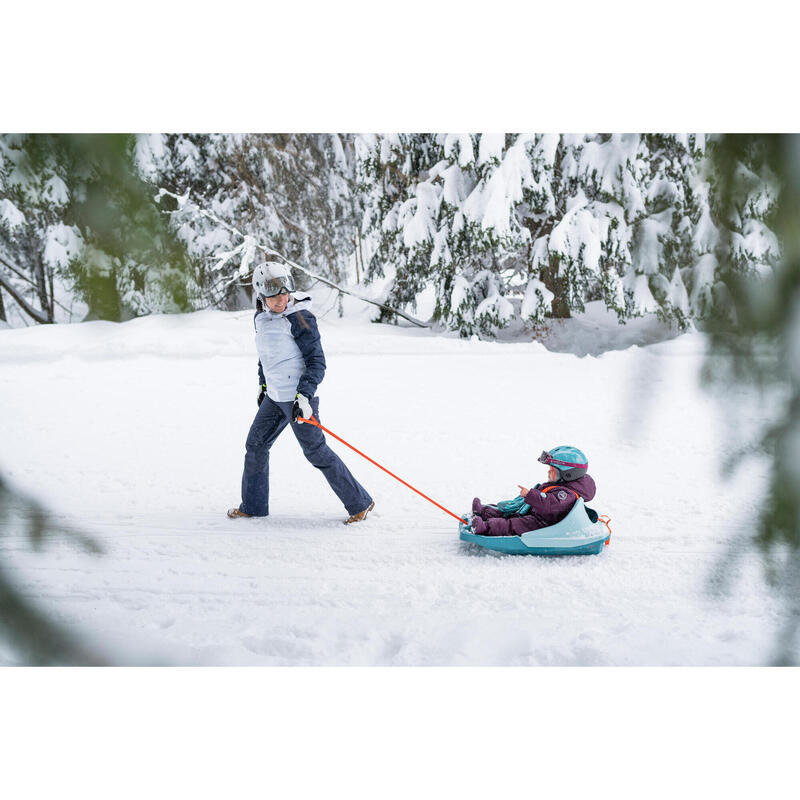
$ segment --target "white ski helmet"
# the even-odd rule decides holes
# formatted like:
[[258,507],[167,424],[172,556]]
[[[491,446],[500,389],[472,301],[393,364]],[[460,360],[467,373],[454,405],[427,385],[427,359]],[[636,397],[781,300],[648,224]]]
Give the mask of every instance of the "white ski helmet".
[[252,285],[258,299],[275,296],[282,293],[291,293],[295,291],[295,284],[288,266],[280,262],[274,261],[269,261],[258,264],[253,271]]

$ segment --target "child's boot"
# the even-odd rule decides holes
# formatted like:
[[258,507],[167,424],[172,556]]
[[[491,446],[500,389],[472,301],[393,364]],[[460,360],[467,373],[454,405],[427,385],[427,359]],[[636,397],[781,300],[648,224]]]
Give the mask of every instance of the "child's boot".
[[474,534],[479,535],[484,535],[488,529],[488,525],[483,519],[477,516],[472,519],[472,529]]

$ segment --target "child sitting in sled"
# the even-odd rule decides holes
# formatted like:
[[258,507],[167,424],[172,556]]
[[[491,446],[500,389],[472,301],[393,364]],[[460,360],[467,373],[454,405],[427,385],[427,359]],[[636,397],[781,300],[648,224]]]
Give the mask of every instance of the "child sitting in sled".
[[541,454],[538,461],[549,467],[547,481],[529,489],[521,485],[519,496],[513,500],[491,505],[483,505],[478,497],[474,498],[472,506],[473,518],[471,524],[473,533],[486,536],[518,536],[529,531],[551,526],[565,518],[579,497],[589,502],[596,494],[595,482],[587,471],[589,461],[579,449],[569,446],[559,446]]

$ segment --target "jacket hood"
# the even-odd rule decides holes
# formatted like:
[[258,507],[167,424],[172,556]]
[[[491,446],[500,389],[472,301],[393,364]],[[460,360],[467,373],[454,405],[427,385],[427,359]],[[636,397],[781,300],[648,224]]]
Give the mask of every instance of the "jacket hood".
[[571,481],[565,481],[561,484],[575,491],[586,501],[592,500],[596,493],[596,486],[592,477],[588,473],[575,480]]
[[596,493],[596,486],[592,477],[588,473],[576,480],[570,481],[548,482],[541,485],[542,488],[549,486],[562,486],[566,488],[571,489],[580,495],[585,501],[589,501],[593,499]]

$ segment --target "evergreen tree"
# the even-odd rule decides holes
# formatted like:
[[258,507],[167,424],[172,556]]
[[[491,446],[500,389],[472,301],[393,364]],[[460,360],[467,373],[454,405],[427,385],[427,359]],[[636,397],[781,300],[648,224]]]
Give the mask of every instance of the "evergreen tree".
[[250,134],[246,135],[179,135],[139,137],[136,154],[143,173],[152,184],[180,195],[190,192],[193,198],[216,217],[245,234],[245,241],[214,221],[196,214],[192,204],[170,208],[173,227],[199,265],[206,302],[236,305],[243,300],[236,287],[254,266],[256,241],[267,246],[325,276],[338,280],[345,274],[356,246],[358,213],[353,189],[353,138],[334,134]]
[[[720,236],[716,252],[721,257],[708,300],[715,310],[706,375],[729,415],[736,415],[736,385],[758,386],[763,400],[779,410],[772,426],[759,432],[756,442],[739,442],[741,457],[754,450],[765,452],[771,461],[768,489],[761,505],[760,518],[752,520],[755,540],[764,554],[770,580],[783,597],[790,611],[790,621],[782,632],[775,660],[778,664],[798,664],[798,631],[800,627],[800,392],[800,341],[797,337],[800,301],[800,136],[732,135],[717,137],[710,148],[713,159],[712,207]],[[776,187],[775,175],[785,176],[782,186]]]
[[391,273],[394,279],[386,301],[391,305],[416,305],[421,293],[434,294],[433,318],[466,334],[503,327],[513,317],[513,309],[505,296],[510,287],[518,287],[526,269],[526,246],[531,236],[513,207],[514,202],[534,201],[535,186],[527,160],[528,139],[506,145],[506,136],[434,135],[419,134],[360,138],[359,171],[366,212],[363,228],[376,242],[368,273],[370,280]]
[[[367,277],[391,276],[387,303],[415,306],[423,293],[434,292],[433,318],[467,336],[477,331],[491,333],[516,321],[536,325],[546,317],[563,317],[584,309],[586,301],[601,300],[622,319],[654,311],[685,326],[691,317],[709,314],[708,293],[714,284],[718,242],[712,220],[712,171],[705,157],[705,136],[683,135],[496,135],[415,134],[359,137],[357,150],[359,187],[365,208],[364,231],[372,237],[374,254]],[[751,261],[754,250],[740,247],[743,261]],[[757,229],[763,240],[769,230]],[[766,176],[757,175],[759,187]]]
[[724,313],[729,307],[729,277],[734,274],[769,279],[782,264],[781,245],[776,233],[782,224],[778,200],[785,188],[777,176],[790,174],[786,170],[788,159],[784,149],[791,140],[764,136],[742,137],[728,135],[714,138],[709,143],[710,157],[707,181],[703,188],[709,199],[706,215],[696,233],[698,251],[705,255],[703,281],[692,287],[692,303],[697,316],[707,316],[717,311]]
[[435,141],[431,136],[398,134],[381,137],[359,137],[357,171],[360,191],[366,197],[365,214],[362,229],[369,236],[378,233],[367,269],[367,279],[390,275],[393,279],[392,287],[385,301],[388,305],[409,306],[416,312],[417,297],[426,289],[426,281],[432,274],[430,261],[439,210],[439,197],[419,176],[427,173],[439,160]]
[[656,310],[685,324],[690,313],[681,270],[692,267],[694,260],[689,247],[699,198],[694,190],[703,147],[700,138],[692,136],[617,134],[561,137],[553,191],[557,198],[563,198],[565,212],[558,214],[549,239],[542,247],[565,287],[555,285],[556,295],[567,293],[567,311],[583,310],[585,301],[601,299],[621,320]]
[[[312,134],[141,136],[0,136],[0,318],[8,316],[8,303],[39,323],[69,318],[70,292],[88,306],[89,317],[120,319],[139,314],[213,306],[238,307],[249,300],[248,276],[261,243],[339,283],[368,258],[366,280],[386,279],[386,304],[418,313],[462,334],[493,334],[507,326],[529,326],[582,311],[587,302],[600,300],[622,320],[652,311],[683,326],[712,315],[725,292],[719,265],[729,263],[740,271],[770,273],[781,255],[773,227],[779,183],[774,171],[754,152],[738,160],[740,194],[727,205],[720,199],[715,139],[689,135],[397,134],[374,136]],[[193,204],[162,197],[160,208],[152,202],[160,187],[196,201],[214,217],[199,216]]]
[[[54,620],[31,600],[12,577],[12,571],[5,566],[0,557],[0,639],[6,652],[10,653],[22,665],[102,665],[104,660],[73,633]],[[72,542],[87,552],[98,554],[102,550],[94,540],[73,531],[64,531],[38,503],[10,486],[0,477],[0,535],[9,530],[22,530],[32,551],[42,550],[51,535],[63,538],[65,533]]]
[[84,245],[79,229],[68,221],[70,194],[69,185],[75,181],[75,165],[63,139],[8,135],[0,137],[0,283],[22,313],[39,323],[55,322],[57,313],[56,282],[68,278],[69,263],[82,251]]
[[195,282],[183,248],[170,232],[154,200],[152,191],[139,176],[133,161],[133,137],[120,135],[23,135],[0,137],[0,284],[28,316],[41,323],[56,320],[56,284],[59,279],[87,305],[89,318],[117,320],[154,311],[187,311]]

